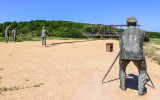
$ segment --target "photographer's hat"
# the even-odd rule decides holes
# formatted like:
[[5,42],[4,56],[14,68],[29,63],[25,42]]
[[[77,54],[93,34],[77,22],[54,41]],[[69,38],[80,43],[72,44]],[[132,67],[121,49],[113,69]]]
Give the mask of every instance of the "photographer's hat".
[[137,22],[137,18],[135,17],[130,17],[126,18],[127,23],[128,22],[132,22],[131,23]]

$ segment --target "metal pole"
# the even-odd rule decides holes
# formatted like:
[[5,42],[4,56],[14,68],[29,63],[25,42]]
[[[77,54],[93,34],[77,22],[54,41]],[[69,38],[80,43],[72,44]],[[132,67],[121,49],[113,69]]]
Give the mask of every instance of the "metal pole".
[[120,54],[120,52],[119,52],[112,64],[107,72],[104,77],[102,81],[102,85],[103,83],[103,82],[106,77],[110,71],[116,61]]
[[155,87],[148,73],[147,74],[147,75],[154,89],[155,89]]

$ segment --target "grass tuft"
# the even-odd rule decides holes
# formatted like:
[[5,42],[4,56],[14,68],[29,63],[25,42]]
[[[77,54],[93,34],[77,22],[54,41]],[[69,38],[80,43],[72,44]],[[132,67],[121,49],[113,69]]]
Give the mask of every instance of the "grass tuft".
[[42,87],[40,86],[45,84],[43,83],[39,83],[41,84],[35,84],[34,87]]
[[3,91],[7,91],[9,89],[6,87],[1,87],[0,90]]
[[27,81],[31,81],[28,79],[24,80]]

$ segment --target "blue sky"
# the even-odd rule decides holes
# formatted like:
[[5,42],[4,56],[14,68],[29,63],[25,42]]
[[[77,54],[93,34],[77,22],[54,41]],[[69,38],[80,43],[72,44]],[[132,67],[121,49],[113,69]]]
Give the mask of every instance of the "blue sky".
[[160,32],[160,0],[1,0],[0,11],[0,23],[2,23],[8,21],[15,21],[19,22],[20,21],[41,20],[41,19],[48,20],[62,20],[78,22],[96,24],[103,24],[107,25],[114,24],[126,24],[126,18],[129,17],[133,16],[138,18],[138,24],[142,25],[141,28],[147,31],[156,31]]

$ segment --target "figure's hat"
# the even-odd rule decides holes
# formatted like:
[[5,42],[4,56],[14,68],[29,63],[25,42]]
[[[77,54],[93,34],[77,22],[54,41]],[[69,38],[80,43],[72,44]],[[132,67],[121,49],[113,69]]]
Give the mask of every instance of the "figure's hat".
[[131,23],[137,22],[137,18],[135,17],[130,17],[126,18],[127,23],[128,22],[133,22]]

